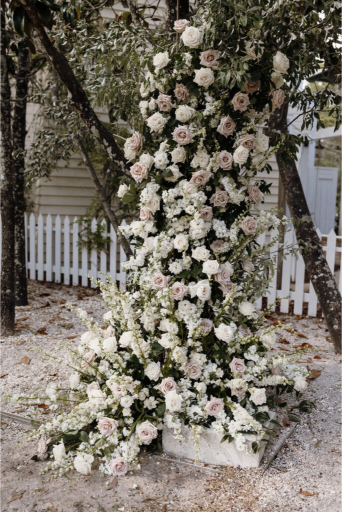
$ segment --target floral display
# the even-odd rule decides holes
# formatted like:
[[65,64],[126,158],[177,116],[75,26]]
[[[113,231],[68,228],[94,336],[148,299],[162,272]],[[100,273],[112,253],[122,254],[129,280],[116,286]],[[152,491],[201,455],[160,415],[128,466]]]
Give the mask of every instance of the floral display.
[[[196,438],[208,427],[228,442],[235,441],[239,451],[249,451],[243,434],[251,432],[262,435],[267,432],[268,410],[275,405],[274,390],[301,392],[306,388],[307,369],[294,365],[287,355],[272,352],[277,326],[262,328],[263,315],[254,304],[267,288],[274,264],[267,251],[270,245],[259,246],[257,237],[289,221],[279,219],[276,211],[263,211],[262,204],[268,189],[264,181],[256,178],[257,172],[269,169],[268,159],[274,149],[263,131],[273,105],[278,108],[284,99],[283,85],[290,62],[279,50],[267,66],[259,65],[263,72],[257,79],[249,72],[264,56],[263,47],[254,40],[247,41],[241,50],[246,72],[239,83],[223,86],[220,74],[220,62],[228,57],[220,47],[213,47],[205,24],[178,19],[174,28],[179,34],[179,47],[172,52],[158,52],[153,57],[153,72],[148,71],[141,87],[141,113],[145,123],[142,132],[135,131],[125,144],[125,156],[131,163],[130,173],[139,194],[140,217],[121,229],[134,246],[134,255],[123,265],[128,274],[126,290],[120,290],[113,282],[99,283],[108,312],[104,314],[105,329],[98,325],[82,310],[77,311],[87,327],[68,363],[72,369],[69,392],[50,386],[47,391],[52,408],[58,409],[59,398],[71,400],[73,407],[61,412],[32,434],[39,439],[39,454],[52,447],[53,457],[47,468],[63,474],[72,468],[89,475],[94,457],[100,458],[100,470],[106,475],[124,475],[135,461],[141,447],[157,443],[164,428],[172,429],[180,441],[182,425],[190,426]],[[118,196],[123,199],[133,191],[131,183],[121,185]]]

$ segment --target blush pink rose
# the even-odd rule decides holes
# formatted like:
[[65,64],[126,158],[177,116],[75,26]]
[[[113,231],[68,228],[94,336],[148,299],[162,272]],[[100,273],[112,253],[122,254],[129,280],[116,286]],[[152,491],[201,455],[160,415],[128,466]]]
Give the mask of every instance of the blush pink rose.
[[99,384],[96,382],[92,382],[91,384],[87,385],[87,394],[88,394],[96,390],[99,390],[100,388]]
[[210,401],[208,401],[205,407],[205,409],[208,415],[213,416],[217,416],[220,412],[224,410],[224,404],[223,399],[215,398],[212,395]]
[[262,200],[263,196],[260,190],[257,186],[251,185],[248,189],[249,196],[249,200],[257,204],[258,203]]
[[116,398],[120,398],[123,394],[125,392],[125,388],[116,383],[113,383],[110,388],[113,394]]
[[232,154],[225,150],[220,152],[218,160],[219,164],[220,167],[224,170],[230,170],[232,167],[233,159]]
[[215,194],[211,197],[210,202],[213,203],[214,206],[219,207],[225,207],[228,201],[228,195],[226,191],[223,191],[217,188]]
[[277,90],[275,90],[272,95],[272,100],[273,108],[276,109],[281,107],[283,103],[285,98],[285,94],[283,90],[279,89]]
[[220,52],[216,50],[206,50],[200,54],[201,60],[200,59],[200,64],[207,67],[212,67],[217,65],[218,63],[217,61],[220,57]]
[[187,126],[178,126],[174,131],[172,134],[173,138],[173,140],[179,144],[180,145],[186,145],[192,142],[193,141],[191,132]]
[[127,473],[128,469],[128,465],[124,458],[120,456],[118,456],[110,462],[110,467],[113,475],[116,476],[123,476]]
[[227,116],[222,118],[218,127],[217,130],[220,134],[226,137],[230,135],[232,135],[235,130],[236,126],[236,123],[232,120],[230,116]]
[[225,296],[232,292],[233,288],[233,284],[231,282],[227,282],[229,283],[219,285],[219,288]]
[[254,271],[255,268],[253,263],[250,261],[245,261],[242,265],[243,270],[250,273]]
[[210,246],[214,253],[219,253],[223,252],[224,248],[224,242],[221,240],[215,240]]
[[39,455],[45,454],[47,450],[47,444],[48,444],[46,439],[44,436],[40,438],[38,442],[37,451]]
[[215,281],[222,285],[227,285],[230,281],[230,274],[228,270],[224,267],[220,267],[220,272],[214,276]]
[[161,290],[166,287],[167,287],[168,283],[168,280],[166,276],[164,276],[161,272],[157,272],[152,278],[151,281],[151,285],[153,289],[157,290]]
[[260,81],[249,82],[247,79],[244,83],[244,89],[246,93],[252,94],[258,90],[259,90],[260,86]]
[[178,33],[183,33],[186,28],[189,25],[189,21],[185,19],[181,19],[174,22],[174,30]]
[[244,361],[244,360],[237,358],[234,357],[232,361],[229,365],[230,368],[233,374],[235,375],[239,373],[244,373],[246,369],[246,367]]
[[110,418],[104,417],[103,416],[98,423],[98,427],[100,432],[103,436],[108,436],[112,434],[117,430],[118,426],[118,421],[115,421],[117,420]]
[[174,92],[174,94],[177,100],[186,102],[185,101],[188,99],[189,93],[189,91],[187,87],[182,84],[178,84],[177,82]]
[[190,183],[196,186],[197,187],[205,185],[208,181],[210,177],[210,172],[205,170],[199,170],[192,174],[192,179],[191,177]]
[[137,162],[131,167],[130,172],[135,181],[139,183],[144,179],[147,178],[148,173],[148,169],[146,165],[145,164],[141,162]]
[[245,217],[240,226],[241,228],[247,236],[248,235],[255,234],[257,229],[257,221],[254,217],[248,216],[246,217]]
[[92,351],[87,351],[85,354],[84,359],[86,360],[83,360],[81,365],[83,369],[84,368],[85,368],[94,361],[95,357],[95,353]]
[[158,387],[161,392],[165,395],[166,395],[171,391],[175,391],[177,390],[177,386],[176,383],[173,378],[169,377],[165,378],[164,378],[161,383]]
[[138,437],[143,444],[149,444],[151,443],[153,439],[157,438],[158,434],[158,430],[157,429],[151,422],[147,421],[146,421],[139,425],[139,426],[136,431],[138,436]]
[[247,327],[239,326],[239,333],[245,337],[247,337],[251,335],[251,330]]
[[212,329],[213,328],[213,324],[212,320],[208,319],[202,319],[200,323],[200,325],[204,331],[206,333],[204,334],[209,334],[209,333]]
[[234,95],[232,102],[234,109],[242,112],[246,110],[250,102],[247,94],[240,92],[239,92]]
[[169,112],[171,110],[172,106],[172,100],[171,96],[161,93],[159,93],[159,95],[156,101],[160,110],[163,111]]
[[142,135],[138,132],[134,132],[133,134],[128,140],[130,148],[134,151],[138,151],[142,145]]
[[150,221],[152,218],[152,213],[148,208],[144,207],[142,207],[140,211],[140,219],[143,221]]
[[256,142],[256,137],[252,134],[247,134],[239,140],[239,144],[246,148],[250,150],[254,149]]
[[212,207],[208,206],[202,206],[200,210],[200,214],[202,219],[207,222],[211,221],[213,217],[213,214]]
[[202,368],[196,363],[190,362],[184,366],[184,370],[187,375],[191,378],[195,380],[199,379],[201,377],[202,373]]
[[181,282],[176,282],[173,284],[172,291],[172,295],[173,299],[178,300],[183,300],[184,296],[186,295],[188,291],[188,287],[184,284]]

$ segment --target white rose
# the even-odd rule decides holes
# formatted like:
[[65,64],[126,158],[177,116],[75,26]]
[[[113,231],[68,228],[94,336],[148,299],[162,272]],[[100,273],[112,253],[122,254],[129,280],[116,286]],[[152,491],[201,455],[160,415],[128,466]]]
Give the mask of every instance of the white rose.
[[182,34],[181,38],[185,46],[187,46],[191,48],[198,48],[202,41],[203,37],[203,35],[201,31],[195,27],[186,27],[186,28]]
[[195,70],[195,75],[194,82],[203,87],[207,89],[214,81],[215,79],[214,73],[211,68],[200,68],[199,70]]
[[129,187],[125,184],[121,184],[119,188],[117,194],[119,198],[122,198],[126,193],[129,189]]
[[154,163],[156,168],[159,169],[165,169],[167,166],[169,162],[168,161],[168,157],[167,153],[162,151],[158,151],[154,156]]
[[306,379],[304,377],[300,377],[296,379],[295,378],[294,385],[294,389],[299,392],[301,392],[305,390],[308,384],[307,383]]
[[139,161],[146,165],[148,169],[150,169],[154,161],[154,158],[150,155],[147,153],[145,153],[141,155]]
[[161,132],[163,129],[167,121],[167,119],[163,117],[163,115],[158,112],[157,112],[148,118],[146,122],[148,126],[152,132]]
[[78,387],[80,383],[80,376],[78,373],[74,373],[69,376],[69,384],[71,389],[74,389]]
[[209,299],[211,295],[211,291],[210,284],[208,280],[203,280],[193,285],[189,284],[189,289],[191,297],[192,298],[196,296],[202,301],[209,300]]
[[255,150],[258,153],[267,151],[269,147],[269,137],[264,134],[258,134],[256,139]]
[[255,307],[252,303],[245,301],[247,302],[242,302],[239,306],[239,310],[241,314],[248,317],[249,316],[254,316],[256,309],[255,311]]
[[273,58],[273,68],[276,72],[281,73],[287,73],[289,66],[290,65],[289,60],[282,52],[278,51]]
[[271,348],[274,344],[276,340],[276,335],[274,331],[271,332],[265,333],[263,333],[260,337],[260,338],[262,342],[267,348]]
[[80,473],[84,475],[90,475],[91,473],[91,464],[94,460],[93,456],[89,454],[84,453],[76,456],[74,460],[74,466],[76,470]]
[[120,400],[120,405],[124,408],[129,408],[133,403],[133,397],[129,395],[124,395]]
[[176,236],[174,240],[174,248],[182,252],[182,251],[186,251],[189,245],[188,238],[187,236],[183,234],[180,234]]
[[233,158],[234,162],[241,165],[245,164],[248,158],[249,154],[249,150],[243,146],[241,145],[234,151]]
[[54,458],[56,462],[60,463],[62,460],[66,455],[65,447],[63,441],[61,441],[61,443],[53,446],[53,450],[52,450]]
[[154,213],[160,209],[160,196],[156,195],[150,197],[146,203],[145,202],[145,206],[150,212]]
[[169,55],[168,52],[163,52],[165,53],[159,53],[154,56],[153,61],[153,65],[155,66],[156,70],[159,70],[165,67],[170,61]]
[[281,88],[284,83],[284,80],[281,74],[277,72],[273,72],[271,75],[271,80],[274,84],[276,89],[277,89]]
[[175,112],[175,116],[178,121],[183,122],[187,122],[193,117],[195,113],[195,109],[186,105],[180,105]]
[[165,333],[163,334],[162,334],[159,340],[160,345],[166,349],[173,348],[173,347],[175,344],[176,339],[175,336],[170,333]]
[[[103,316],[104,321],[109,321],[113,319],[113,312],[111,311],[107,311],[109,312],[106,312]],[[93,334],[91,340],[94,337]]]
[[171,155],[173,163],[184,163],[186,158],[186,152],[184,148],[179,146],[178,145],[171,153]]
[[122,334],[119,340],[119,344],[123,347],[128,347],[130,346],[132,341],[133,341],[134,333],[131,331],[127,331]]
[[[81,338],[81,342],[83,343],[87,343],[87,344],[95,337],[93,333],[90,331],[88,331],[83,334],[82,334]],[[111,311],[107,313],[105,314],[107,315],[109,313],[111,314],[112,313]],[[105,316],[104,319],[105,320],[106,320]]]
[[215,328],[215,333],[217,338],[228,343],[229,342],[233,339],[236,331],[236,326],[233,322],[229,325],[222,323],[221,322],[217,328]]
[[117,342],[115,337],[107,337],[103,342],[103,348],[105,352],[109,353],[116,352],[117,348]]
[[262,55],[264,50],[262,45],[260,44],[258,45],[258,49],[257,49],[255,44],[251,41],[247,41],[245,45],[246,53],[251,57],[255,59],[255,58],[263,56]]
[[156,438],[158,435],[158,431],[156,427],[150,422],[149,421],[145,421],[140,425],[139,426],[136,431],[139,439],[144,443],[142,444],[150,444],[152,440]]
[[251,402],[252,400],[256,406],[261,405],[266,402],[266,390],[263,388],[250,388],[249,391],[251,395],[250,398]]
[[205,151],[201,150],[197,152],[191,162],[191,167],[195,168],[199,167],[204,168],[206,168],[209,162],[209,156]]
[[216,260],[207,260],[203,265],[203,272],[209,275],[217,274],[218,273],[220,269],[220,265],[218,261]]
[[233,274],[234,273],[234,269],[231,263],[230,262],[226,262],[222,264],[221,267],[225,268],[230,274]]
[[210,251],[205,248],[207,247],[203,246],[199,246],[192,250],[192,257],[198,261],[206,261],[209,259],[210,255]]
[[149,363],[145,370],[145,375],[151,380],[158,380],[161,374],[160,367],[160,362],[156,363],[154,362],[150,362],[152,363]]
[[170,411],[171,412],[176,412],[180,410],[183,399],[182,398],[175,390],[168,392],[165,398],[166,409]]

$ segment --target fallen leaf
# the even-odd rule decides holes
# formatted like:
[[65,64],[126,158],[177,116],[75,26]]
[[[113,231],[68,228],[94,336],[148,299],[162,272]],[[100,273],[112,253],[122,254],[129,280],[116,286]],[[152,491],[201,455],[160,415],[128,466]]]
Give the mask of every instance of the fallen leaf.
[[18,322],[20,322],[28,320],[29,318],[27,315],[26,317],[18,318]]
[[299,494],[306,496],[313,496],[316,494],[312,493],[311,493],[307,491],[301,491],[303,490],[299,491]]
[[299,333],[297,333],[297,335],[298,337],[307,339],[307,336],[303,334]]
[[47,409],[49,408],[49,406],[45,404],[40,404],[39,403],[38,408]]
[[316,369],[312,370],[311,369],[311,373],[308,378],[310,379],[314,379],[318,378],[321,374],[321,371]]
[[279,349],[284,351],[288,351],[288,349],[284,347],[279,347]]
[[289,344],[289,342],[286,338],[282,338],[284,339],[279,340],[279,343],[288,344]]
[[293,348],[300,348],[302,349],[307,348],[312,348],[312,345],[308,343],[305,342],[299,345],[294,345]]
[[312,359],[310,358],[308,358],[307,361],[308,363],[312,363]]
[[117,486],[118,482],[118,481],[117,477],[114,477],[111,481],[107,488],[107,492],[109,490],[111,490]]
[[283,418],[282,421],[282,423],[284,427],[289,426],[291,425],[291,421],[286,418]]
[[57,376],[57,373],[52,373],[54,374],[50,374],[51,377]]
[[64,300],[60,300],[62,301],[58,301],[57,304],[62,305],[66,303],[66,301]]
[[313,359],[323,359],[319,356],[317,355],[313,357],[315,358]]
[[45,335],[49,334],[46,332],[46,327],[41,327],[43,328],[39,328],[37,331],[37,333],[44,335]]
[[12,496],[11,500],[8,502],[10,503],[17,500],[21,499],[24,494],[27,491],[25,490],[21,491],[19,491],[14,493]]
[[74,324],[72,323],[63,323],[65,324],[60,324],[63,328],[68,330],[73,328],[74,326]]
[[26,409],[23,407],[21,407],[13,411],[13,413],[19,413],[24,411]]
[[296,315],[295,320],[300,320],[304,318],[304,316],[297,316]]
[[331,337],[326,337],[326,340],[330,343],[332,343],[332,341]]
[[276,320],[276,321],[270,324],[270,325],[275,326],[279,325],[281,322],[280,320]]
[[31,360],[28,356],[24,355],[26,356],[24,356],[21,358],[21,362],[28,365],[30,364]]
[[0,377],[1,378],[2,378],[8,375],[8,373],[3,373],[5,374],[1,374]]
[[50,293],[45,292],[43,293],[38,294],[39,297],[43,297],[50,296]]
[[49,302],[45,302],[47,303],[36,308],[38,309],[47,308],[45,307],[50,307],[50,303]]
[[40,489],[35,489],[36,492],[45,492],[45,489],[43,488],[38,488]]
[[0,424],[0,428],[3,430],[7,428],[8,426],[8,424],[4,422],[1,422]]
[[317,441],[314,445],[314,447],[318,447],[319,445],[322,441],[323,440],[317,440]]
[[265,315],[265,318],[269,320],[273,320],[276,318],[274,316],[270,315]]
[[70,336],[66,339],[68,339],[72,340],[77,338],[77,336]]

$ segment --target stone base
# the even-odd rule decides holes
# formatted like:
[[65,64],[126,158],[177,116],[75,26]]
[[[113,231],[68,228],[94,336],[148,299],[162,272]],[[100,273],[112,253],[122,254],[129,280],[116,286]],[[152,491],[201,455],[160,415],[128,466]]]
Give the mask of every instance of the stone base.
[[[257,453],[253,454],[238,451],[234,440],[230,443],[227,441],[220,443],[223,436],[216,433],[210,429],[206,429],[199,438],[198,460],[208,464],[238,466],[244,468],[254,468],[259,466],[265,450],[265,443],[261,443],[261,449]],[[164,427],[162,438],[163,452],[178,457],[196,460],[196,448],[192,439],[190,439],[192,434],[192,429],[186,426],[182,426],[182,434],[184,438],[182,443],[175,439],[173,430]],[[268,439],[269,436],[260,436],[249,434],[243,435],[250,449],[254,441],[261,441],[262,438]],[[275,418],[276,414],[271,411],[269,413],[271,420]]]

